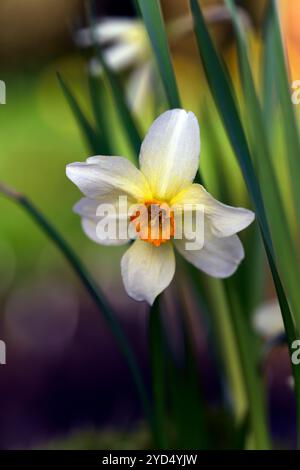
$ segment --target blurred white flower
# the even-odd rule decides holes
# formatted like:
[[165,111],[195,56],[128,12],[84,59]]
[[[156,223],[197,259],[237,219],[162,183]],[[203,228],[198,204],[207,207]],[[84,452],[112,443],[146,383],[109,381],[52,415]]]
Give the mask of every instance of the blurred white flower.
[[95,42],[102,46],[108,46],[104,52],[106,61],[110,67],[117,71],[123,70],[125,68],[135,65],[140,65],[147,61],[151,55],[149,42],[146,30],[142,21],[134,18],[115,18],[105,18],[98,23],[93,29],[87,28],[78,31],[75,37],[76,43],[81,47],[90,47]]
[[280,307],[278,301],[273,299],[260,305],[255,312],[253,318],[253,325],[255,330],[264,338],[269,339],[277,336],[284,333],[284,327]]
[[[140,171],[127,158],[119,157],[98,156],[89,158],[86,163],[74,163],[67,166],[67,175],[85,195],[73,209],[82,217],[83,230],[90,238],[100,244],[124,244],[130,240],[101,238],[97,230],[99,220],[97,209],[103,203],[117,206],[120,196],[126,196],[130,202],[149,207],[155,206],[159,210],[166,205],[171,208],[169,215],[171,228],[168,234],[164,232],[163,221],[159,218],[159,237],[151,237],[152,213],[148,213],[147,226],[136,228],[136,239],[123,257],[121,263],[122,278],[127,292],[134,299],[152,304],[157,296],[170,284],[175,272],[175,258],[173,246],[192,264],[206,273],[217,278],[224,278],[233,274],[244,257],[243,247],[236,233],[248,226],[254,219],[254,212],[241,208],[234,208],[218,202],[200,184],[192,184],[199,167],[200,135],[198,122],[194,114],[181,109],[174,109],[164,113],[154,121],[143,142],[139,158]],[[182,215],[185,205],[190,205],[197,216],[198,205],[204,212],[204,244],[200,244],[192,250],[185,248],[192,239],[176,239],[177,228],[182,226]],[[193,228],[188,226],[184,233],[193,234]],[[134,222],[134,217],[127,219]],[[144,236],[145,227],[148,235]]]
[[[255,330],[259,335],[272,344],[272,340],[284,335],[285,331],[281,313],[280,306],[277,299],[272,299],[260,305],[256,310],[253,317],[253,326]],[[294,379],[292,375],[291,375],[286,378],[286,384],[290,389],[294,390]]]
[[[131,69],[127,85],[127,95],[128,101],[133,110],[138,110],[145,102],[148,93],[154,83],[156,92],[158,88],[158,82],[155,76],[155,68],[153,56],[147,31],[142,20],[137,18],[115,17],[104,17],[92,28],[85,28],[78,31],[75,35],[75,42],[79,47],[84,48],[90,47],[95,43],[101,46],[103,52],[104,58],[111,69],[117,72]],[[185,35],[193,31],[193,20],[191,14],[187,14],[178,17],[170,21],[166,26],[169,40],[171,47],[182,40]],[[225,5],[212,5],[204,8],[204,15],[207,22],[211,24],[226,21],[231,21],[231,16]],[[96,58],[90,60],[90,72],[97,76],[101,74],[101,66]],[[249,19],[243,10],[239,8],[238,11],[245,28],[249,28]]]
[[[138,109],[144,102],[147,92],[150,88],[154,70],[151,53],[151,48],[146,29],[142,21],[135,18],[112,18],[103,18],[94,28],[92,32],[90,28],[81,29],[75,36],[75,41],[79,47],[88,47],[92,46],[94,42],[98,43],[103,49],[104,58],[109,67],[116,72],[131,69],[127,87],[127,95],[128,101],[133,109]],[[101,74],[101,66],[96,58],[90,60],[90,73],[97,76]]]

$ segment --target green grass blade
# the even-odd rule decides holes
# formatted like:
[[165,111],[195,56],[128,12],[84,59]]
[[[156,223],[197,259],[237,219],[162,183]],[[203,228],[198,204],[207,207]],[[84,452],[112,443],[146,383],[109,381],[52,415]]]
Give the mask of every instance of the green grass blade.
[[102,67],[110,87],[116,108],[118,114],[121,122],[125,130],[129,141],[134,152],[136,157],[138,157],[140,151],[141,143],[141,137],[133,116],[126,101],[125,93],[116,75],[108,65],[105,60],[102,53],[100,46],[96,45],[95,47],[98,59]]
[[203,16],[199,6],[197,0],[190,0],[192,12],[194,17],[195,31],[199,50],[203,63],[207,79],[209,85],[218,110],[221,116],[233,148],[236,154],[250,195],[256,210],[260,225],[265,234],[267,242],[273,253],[272,243],[264,206],[263,200],[251,159],[247,141],[237,108],[236,101],[229,79],[221,63],[209,34],[207,30]]
[[152,383],[154,403],[154,418],[156,434],[156,442],[159,448],[163,449],[167,449],[166,420],[166,374],[165,367],[166,365],[164,360],[165,356],[165,352],[160,307],[160,298],[158,297],[155,301],[149,313],[149,338],[151,362],[152,379]]
[[[190,321],[192,313],[188,299],[193,291],[187,290],[186,274],[185,269],[180,271],[180,275],[176,285],[175,301],[174,305],[178,306],[179,323],[182,334],[182,338],[184,349],[184,364],[178,365],[170,353],[168,356],[168,376],[170,385],[169,389],[170,403],[170,418],[173,431],[174,429],[175,444],[176,448],[185,449],[207,449],[211,446],[207,422],[206,404],[203,395],[199,368],[197,361],[197,355]],[[179,261],[181,268],[186,264]]]
[[[271,254],[266,245],[266,251],[276,290],[282,314],[285,329],[288,341],[288,345],[290,357],[292,357],[293,352],[292,345],[294,341],[298,339],[298,335],[296,334],[296,330],[291,314],[281,281],[279,277]],[[297,439],[298,449],[300,449],[300,370],[299,365],[295,364],[291,361],[292,368],[295,385],[296,406],[297,422]]]
[[[264,127],[264,122],[260,103],[256,91],[253,77],[248,58],[248,52],[245,38],[238,17],[236,9],[232,0],[226,0],[226,3],[231,13],[237,40],[240,71],[245,95],[245,104],[247,111],[247,122],[253,151],[252,154],[255,161],[258,172],[271,227],[278,264],[285,282],[286,290],[289,295],[297,321],[300,327],[300,301],[298,283],[300,275],[298,262],[295,262],[297,254],[291,235],[287,218],[279,190],[279,187],[272,164],[267,137]],[[281,251],[284,245],[284,253]],[[271,192],[269,188],[273,188]]]
[[279,286],[277,280],[280,279],[275,265],[273,247],[261,192],[252,163],[247,141],[237,108],[236,101],[231,88],[229,80],[222,66],[219,58],[206,27],[203,16],[199,7],[197,0],[190,0],[195,24],[195,29],[199,50],[202,57],[204,67],[206,74],[213,96],[238,159],[251,197],[256,210],[263,238],[264,243],[269,259],[272,263],[272,275],[276,274],[274,281],[277,293],[279,299],[283,297],[285,301],[280,303],[285,323],[292,324],[292,317],[283,288],[278,292]]
[[64,79],[62,77],[60,73],[56,73],[63,92],[68,103],[85,139],[90,149],[96,154],[101,152],[101,146],[99,137],[86,117],[80,107],[74,95]]
[[264,41],[264,45],[262,57],[262,75],[261,79],[262,87],[263,111],[264,120],[265,126],[267,133],[269,139],[271,139],[272,133],[272,128],[274,124],[275,111],[277,107],[278,103],[278,98],[275,92],[274,73],[275,75],[275,60],[272,41],[272,33],[271,28],[268,27],[268,20],[267,22],[267,26],[264,30],[263,41]]
[[266,28],[267,32],[266,34],[270,34],[270,41],[272,45],[272,55],[274,59],[274,69],[275,75],[273,79],[278,95],[279,101],[281,105],[282,119],[288,164],[295,209],[297,216],[298,224],[300,224],[300,193],[299,189],[300,173],[300,142],[294,110],[290,95],[290,85],[287,70],[286,60],[283,45],[276,4],[271,0]]
[[104,99],[103,101],[104,88],[104,84],[102,78],[94,77],[90,72],[88,75],[88,80],[89,90],[93,113],[98,133],[101,139],[101,155],[112,155],[112,151],[109,138],[109,132],[108,123],[106,117]]
[[157,62],[159,70],[164,87],[165,93],[167,97],[170,108],[179,108],[181,107],[179,94],[177,86],[169,49],[167,35],[165,30],[161,8],[159,0],[137,0],[146,26]]
[[268,431],[267,422],[266,403],[263,391],[262,381],[257,368],[257,358],[253,350],[253,343],[251,333],[251,328],[249,328],[249,323],[245,317],[242,306],[238,297],[238,293],[235,282],[235,278],[231,278],[224,281],[225,289],[229,303],[232,320],[235,330],[235,335],[238,341],[239,353],[242,365],[247,391],[249,406],[249,417],[254,434],[255,444],[255,449],[260,450],[268,450],[270,447],[270,439]]

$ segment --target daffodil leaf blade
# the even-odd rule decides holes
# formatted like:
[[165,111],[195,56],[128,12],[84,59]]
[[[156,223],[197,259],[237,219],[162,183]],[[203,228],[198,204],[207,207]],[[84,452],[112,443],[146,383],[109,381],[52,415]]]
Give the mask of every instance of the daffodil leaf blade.
[[285,307],[289,305],[282,284],[280,284],[282,289],[278,291],[279,286],[278,281],[280,279],[274,259],[274,252],[268,222],[266,216],[263,199],[253,166],[244,129],[240,119],[235,99],[228,78],[224,70],[207,29],[199,6],[197,0],[190,0],[195,24],[195,30],[199,49],[202,59],[208,82],[218,110],[222,118],[229,137],[237,157],[248,188],[249,193],[255,206],[257,215],[269,261],[278,297],[284,299],[282,314],[287,322],[292,319],[290,311]]
[[134,118],[126,100],[125,92],[118,78],[115,73],[107,63],[105,59],[100,46],[95,42],[95,47],[98,59],[103,69],[105,75],[109,84],[112,95],[119,117],[135,155],[137,159],[138,157],[141,145],[141,140],[140,133]]
[[271,47],[270,54],[272,54],[274,62],[274,75],[272,79],[277,93],[280,106],[281,119],[283,127],[287,158],[295,210],[297,215],[298,223],[300,223],[300,193],[299,189],[300,173],[299,154],[300,156],[300,141],[298,129],[292,101],[290,93],[290,85],[287,70],[287,63],[284,50],[282,38],[276,3],[271,0],[269,7],[268,15],[266,25],[266,34],[270,36],[270,43]]
[[98,131],[101,135],[101,140],[102,144],[101,149],[101,154],[106,155],[111,155],[112,153],[109,136],[109,125],[106,118],[105,105],[103,97],[104,95],[104,84],[101,78],[93,76],[90,72],[88,75],[88,83],[93,113],[96,125]]
[[206,26],[203,15],[198,4],[197,0],[190,0],[191,8],[194,20],[195,32],[199,50],[202,60],[208,83],[217,108],[221,116],[232,146],[236,155],[250,195],[258,216],[260,224],[266,235],[270,248],[272,247],[272,243],[267,221],[262,197],[252,162],[247,140],[239,114],[234,93],[229,79],[219,58]]
[[57,75],[59,83],[76,121],[89,147],[95,154],[99,153],[101,149],[100,140],[99,136],[97,134],[83,112],[79,104],[70,88],[59,72],[57,72]]
[[[295,263],[297,255],[289,229],[289,226],[275,173],[273,166],[260,103],[256,91],[253,77],[248,57],[248,53],[245,36],[244,37],[235,6],[232,0],[226,0],[227,5],[232,15],[235,32],[237,40],[240,72],[244,88],[245,105],[247,110],[247,116],[246,120],[249,131],[249,137],[253,150],[252,154],[257,166],[259,177],[269,219],[270,225],[273,229],[272,232],[275,251],[282,276],[286,284],[286,289],[291,299],[294,312],[298,317],[300,323],[300,302],[298,284],[297,280],[300,274],[297,263]],[[283,255],[281,247],[285,245],[285,251]],[[268,190],[271,186],[272,191]]]
[[164,25],[161,8],[159,0],[137,0],[141,13],[145,23],[155,56],[167,99],[170,108],[181,108],[180,99],[170,53],[166,31]]
[[149,335],[150,357],[152,377],[152,385],[154,401],[154,419],[157,443],[161,448],[166,448],[167,444],[166,420],[167,406],[166,378],[165,369],[165,353],[163,333],[161,317],[161,304],[159,296],[151,307],[149,315]]
[[275,68],[275,60],[273,46],[272,32],[269,26],[269,14],[267,14],[263,34],[264,46],[262,56],[262,89],[263,109],[263,113],[265,125],[269,139],[271,139],[272,133],[272,129],[274,122],[275,110],[278,104],[278,95],[275,91],[276,86],[274,82]]

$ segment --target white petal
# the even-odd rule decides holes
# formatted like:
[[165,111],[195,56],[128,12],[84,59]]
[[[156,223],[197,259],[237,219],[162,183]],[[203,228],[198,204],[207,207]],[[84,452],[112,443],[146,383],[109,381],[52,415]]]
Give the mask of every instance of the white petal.
[[228,237],[244,229],[253,222],[255,215],[252,211],[242,208],[237,208],[223,204],[214,198],[199,184],[193,184],[176,195],[171,202],[171,205],[182,209],[185,203],[194,205],[199,204],[203,205],[206,218],[206,220],[210,225],[212,233],[217,237]]
[[[121,245],[125,244],[129,241],[129,237],[124,235],[125,232],[122,232],[122,237],[120,238],[119,226],[122,222],[125,230],[128,226],[128,221],[127,212],[123,213],[119,209],[117,195],[109,195],[104,197],[101,201],[87,198],[82,198],[73,208],[74,212],[82,217],[82,227],[85,234],[93,241],[99,244],[106,245]],[[101,235],[97,227],[98,223],[104,218],[97,215],[97,209],[101,203],[105,204],[109,204],[115,207],[115,214],[110,219],[111,223],[114,223],[115,229],[112,238],[105,234]]]
[[192,112],[187,112],[182,109],[176,109],[166,112],[156,119],[147,134],[142,144],[140,158],[140,166],[141,170],[147,178],[153,193],[156,198],[161,199],[167,199],[171,198],[187,185],[193,181],[199,166],[200,142],[200,133],[197,119]]
[[75,41],[79,46],[83,47],[87,47],[92,45],[94,41],[93,37],[100,45],[107,42],[120,39],[123,35],[128,33],[133,29],[135,29],[140,22],[136,20],[128,18],[116,18],[118,17],[101,20],[94,28],[93,34],[91,32],[91,28],[85,28],[78,31],[75,36]]
[[277,300],[271,300],[263,304],[255,311],[253,319],[253,324],[254,328],[260,335],[268,338],[271,337],[276,336],[284,332],[284,327],[280,308],[279,304]]
[[[93,241],[101,245],[114,246],[120,246],[126,244],[130,241],[129,237],[120,239],[116,236],[115,238],[108,237],[106,236],[100,237],[97,229],[97,225],[99,221],[96,219],[82,218],[81,222],[82,228],[84,232],[87,236],[89,238]],[[116,228],[118,231],[118,223],[116,223]]]
[[80,199],[73,208],[74,212],[82,217],[92,218],[96,218],[97,214],[97,209],[99,205],[98,201],[94,199],[85,198]]
[[151,89],[152,67],[152,62],[147,62],[146,64],[141,66],[134,71],[129,78],[127,90],[127,99],[130,107],[133,111],[137,113],[145,105],[146,99]]
[[146,300],[151,306],[156,297],[169,285],[173,278],[175,271],[175,257],[173,248],[171,243],[162,244],[160,247],[156,247],[149,243],[141,240],[136,240],[123,256],[121,263],[121,272],[125,288],[129,296],[138,301]]
[[88,198],[97,198],[116,190],[124,193],[137,200],[142,200],[151,197],[149,187],[142,173],[128,160],[122,157],[116,157],[99,156],[89,158],[86,163],[72,163],[67,166],[66,173],[69,179],[78,186],[78,187]]
[[124,42],[122,43],[118,43],[108,48],[104,52],[104,57],[108,66],[117,72],[125,69],[137,63],[144,58],[144,49],[143,44],[138,42],[134,42],[128,43]]
[[205,232],[204,245],[201,249],[191,250],[186,250],[186,240],[175,240],[175,245],[179,252],[192,264],[209,275],[218,278],[226,278],[232,275],[237,269],[244,256],[244,249],[237,235],[233,235],[229,237],[220,238],[216,237],[206,229]]

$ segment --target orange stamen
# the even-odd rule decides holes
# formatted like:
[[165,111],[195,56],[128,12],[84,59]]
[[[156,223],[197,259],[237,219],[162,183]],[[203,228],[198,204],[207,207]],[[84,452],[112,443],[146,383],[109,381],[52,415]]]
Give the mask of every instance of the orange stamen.
[[169,206],[166,203],[154,200],[145,202],[143,208],[137,210],[135,214],[130,217],[130,221],[134,223],[137,236],[142,240],[150,243],[157,247],[174,237],[175,231],[175,227],[174,212],[170,210]]

